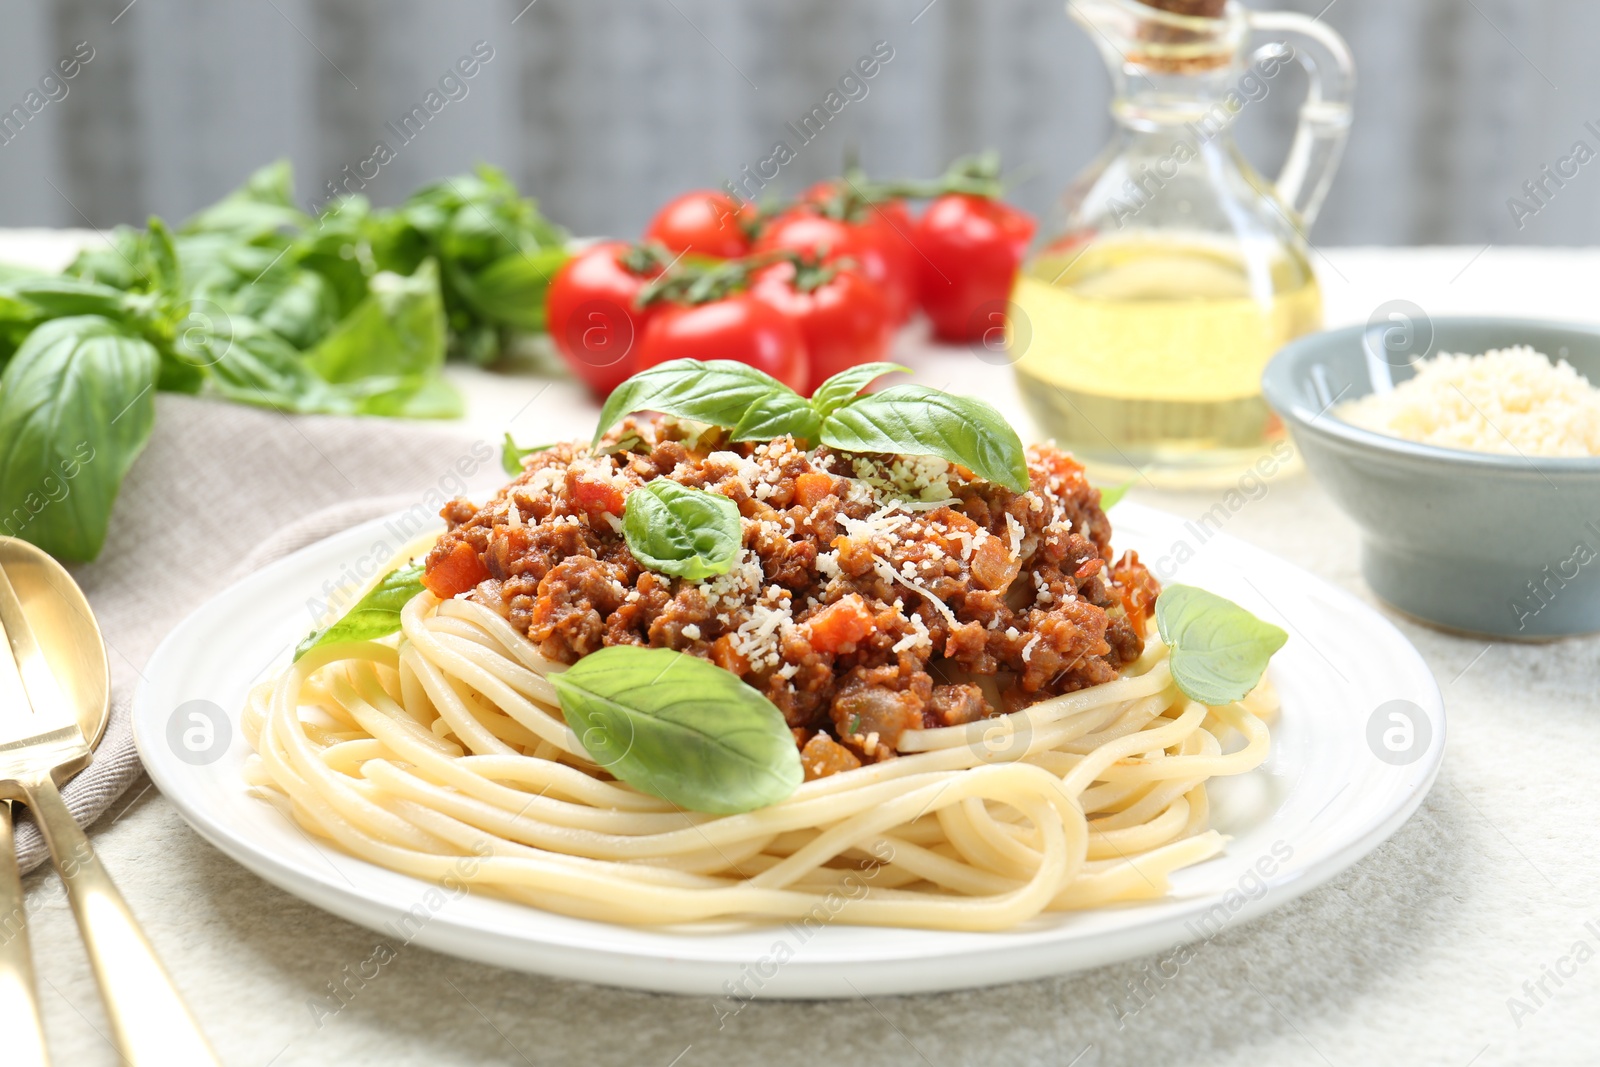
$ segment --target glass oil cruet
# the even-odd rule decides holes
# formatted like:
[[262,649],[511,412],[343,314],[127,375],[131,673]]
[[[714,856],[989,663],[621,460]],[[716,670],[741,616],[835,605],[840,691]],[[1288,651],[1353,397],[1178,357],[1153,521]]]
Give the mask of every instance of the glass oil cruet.
[[[1103,481],[1139,479],[1170,486],[1226,484],[1284,439],[1284,430],[1260,397],[1263,365],[1286,341],[1321,327],[1322,305],[1306,234],[1328,191],[1348,134],[1355,73],[1348,49],[1334,30],[1303,14],[1251,12],[1234,0],[1068,0],[1067,10],[1094,38],[1113,73],[1115,138],[1065,193],[1059,232],[1024,268],[1009,308],[1007,341],[1023,398],[1043,434],[1072,451]],[[1290,153],[1275,186],[1258,175],[1235,146],[1232,125],[1296,61],[1307,69],[1310,86]]]

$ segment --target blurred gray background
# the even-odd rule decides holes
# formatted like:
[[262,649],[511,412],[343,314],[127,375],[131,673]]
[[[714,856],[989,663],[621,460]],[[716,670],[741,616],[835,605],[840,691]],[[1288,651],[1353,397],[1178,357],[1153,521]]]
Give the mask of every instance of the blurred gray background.
[[[784,127],[819,102],[841,74],[882,39],[895,57],[782,175],[789,191],[837,170],[849,148],[881,176],[937,173],[952,155],[992,145],[1023,178],[1013,198],[1043,213],[1109,137],[1108,80],[1099,57],[1056,0],[600,0],[389,0],[11,0],[0,46],[0,111],[44,101],[0,146],[0,225],[105,226],[157,214],[178,219],[227,192],[253,167],[281,155],[294,161],[302,199],[370,157],[380,137],[398,150],[365,191],[381,204],[482,159],[502,166],[559,221],[579,233],[634,235],[667,195],[720,181],[765,158]],[[1600,161],[1590,164],[1520,229],[1506,201],[1581,139],[1599,151],[1600,69],[1592,50],[1600,31],[1600,4],[1585,0],[1282,0],[1276,5],[1322,16],[1351,42],[1361,77],[1353,139],[1314,240],[1328,244],[1600,244]],[[1242,117],[1240,137],[1249,155],[1270,174],[1284,154],[1303,84],[1289,74]],[[479,40],[494,54],[406,144],[390,131]],[[81,40],[94,52],[75,78],[27,98]]]

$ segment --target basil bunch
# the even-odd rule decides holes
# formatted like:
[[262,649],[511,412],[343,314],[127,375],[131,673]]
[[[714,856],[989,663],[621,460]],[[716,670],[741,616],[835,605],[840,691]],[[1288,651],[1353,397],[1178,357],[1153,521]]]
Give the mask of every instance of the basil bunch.
[[523,197],[501,170],[483,165],[472,175],[458,176],[422,187],[398,208],[375,218],[373,246],[380,267],[408,274],[430,258],[440,265],[442,294],[450,333],[450,357],[481,364],[497,359],[510,332],[539,333],[545,330],[545,294],[551,280],[566,260],[567,233],[541,216],[534,201]]
[[892,363],[869,363],[848,369],[822,383],[809,400],[767,374],[736,361],[682,359],[663,363],[633,376],[612,392],[603,408],[593,444],[629,413],[650,410],[731,429],[733,441],[760,441],[788,435],[806,443],[818,442],[841,451],[936,456],[969,469],[977,476],[1020,493],[1030,486],[1023,444],[1002,415],[986,402],[915,385],[901,385],[863,396],[859,392],[879,376],[909,369]]
[[490,359],[513,331],[542,329],[545,280],[565,260],[564,237],[493,168],[425,187],[396,210],[375,210],[360,196],[338,201],[316,218],[296,206],[287,162],[258,169],[240,188],[171,231],[157,218],[143,231],[121,226],[75,260],[63,277],[0,266],[0,533],[23,537],[64,560],[92,560],[101,549],[120,481],[147,442],[154,418],[153,391],[195,392],[285,412],[416,417],[456,417],[462,401],[441,376],[447,354]]

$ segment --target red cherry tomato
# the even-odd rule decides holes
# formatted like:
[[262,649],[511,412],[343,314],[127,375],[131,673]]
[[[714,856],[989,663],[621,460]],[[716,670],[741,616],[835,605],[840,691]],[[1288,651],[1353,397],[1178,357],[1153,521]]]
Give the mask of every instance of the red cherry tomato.
[[949,194],[935,199],[915,225],[920,304],[933,323],[935,335],[944,341],[963,342],[979,339],[992,324],[993,314],[1002,314],[1036,225],[1033,217],[998,200],[966,194]]
[[569,260],[554,277],[547,294],[547,326],[553,345],[570,370],[602,398],[637,371],[636,352],[646,324],[655,312],[653,308],[638,309],[635,299],[657,270],[638,271],[626,261],[636,251],[624,241],[598,243]]
[[803,205],[778,216],[763,231],[754,248],[756,253],[788,249],[813,256],[826,249],[825,262],[851,259],[861,273],[885,292],[896,326],[906,321],[915,308],[916,286],[915,246],[911,243],[912,222],[902,203],[893,202],[869,207],[860,222],[848,222],[822,216],[814,207]]
[[715,190],[696,190],[673,199],[658,211],[645,231],[644,240],[662,245],[672,252],[689,252],[709,257],[728,259],[741,257],[749,253],[751,243],[745,224],[754,217],[756,209],[748,203],[736,201],[726,193]]
[[743,291],[723,299],[697,305],[663,304],[656,309],[646,327],[639,348],[637,370],[680,358],[735,360],[757,368],[798,391],[805,389],[809,376],[809,359],[800,327],[781,311]]
[[800,273],[792,262],[780,262],[759,272],[750,289],[751,295],[781,311],[799,326],[811,361],[811,378],[803,393],[808,394],[829,377],[857,364],[884,359],[893,343],[896,327],[888,301],[881,288],[853,270],[822,267],[830,276],[813,285],[816,279],[807,277],[815,267]]

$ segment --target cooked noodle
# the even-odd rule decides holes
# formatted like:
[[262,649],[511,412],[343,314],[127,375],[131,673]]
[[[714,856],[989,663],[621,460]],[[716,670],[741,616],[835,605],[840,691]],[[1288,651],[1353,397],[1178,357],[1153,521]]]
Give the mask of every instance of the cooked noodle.
[[1166,646],[1152,632],[1141,657],[1115,681],[1042,701],[1021,711],[962,726],[906,732],[897,757],[804,783],[782,803],[731,817],[688,812],[613,779],[595,764],[563,718],[548,674],[562,670],[492,610],[460,598],[444,602],[425,592],[406,604],[398,638],[320,646],[250,693],[243,727],[256,752],[248,777],[308,831],[363,859],[435,883],[453,876],[477,889],[571,916],[633,924],[667,924],[728,917],[792,920],[820,914],[855,924],[977,931],[1011,928],[1045,912],[1164,896],[1170,872],[1217,855],[1226,840],[1208,826],[1207,779],[1250,771],[1266,758],[1276,698],[1268,681],[1240,703],[1210,709],[1183,697],[1171,679]]

